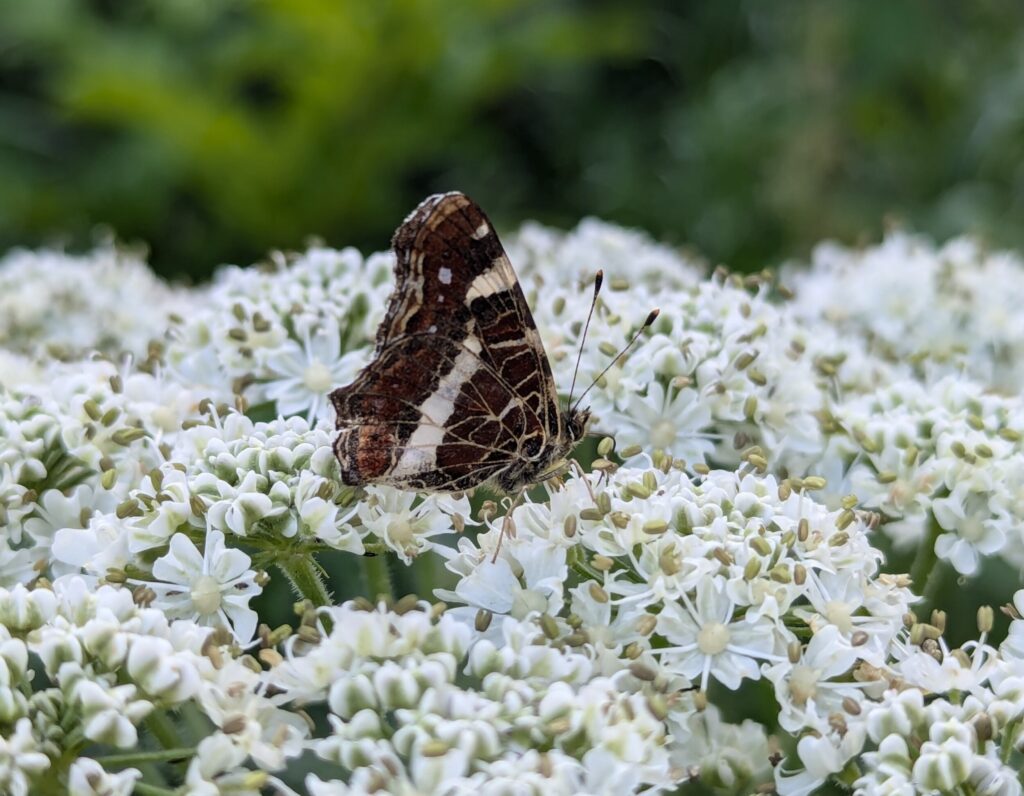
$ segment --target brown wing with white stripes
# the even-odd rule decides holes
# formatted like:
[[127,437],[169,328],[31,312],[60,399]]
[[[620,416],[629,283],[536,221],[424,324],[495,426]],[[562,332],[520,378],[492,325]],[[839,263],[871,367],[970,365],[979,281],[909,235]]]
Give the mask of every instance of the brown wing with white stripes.
[[428,197],[401,225],[392,240],[396,256],[396,287],[378,333],[375,358],[352,383],[331,393],[340,431],[335,446],[346,484],[386,483],[406,488],[448,491],[467,489],[485,481],[502,482],[501,473],[522,470],[524,461],[542,464],[560,431],[562,421],[550,367],[526,301],[507,256],[483,210],[459,192]]

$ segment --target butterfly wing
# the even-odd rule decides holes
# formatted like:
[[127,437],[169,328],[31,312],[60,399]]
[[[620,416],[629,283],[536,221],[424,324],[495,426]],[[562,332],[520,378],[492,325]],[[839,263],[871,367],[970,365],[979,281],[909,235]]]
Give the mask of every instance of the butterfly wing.
[[392,241],[396,256],[396,287],[378,332],[375,358],[352,383],[331,393],[340,432],[334,445],[346,484],[386,483],[405,488],[447,491],[466,489],[492,479],[546,449],[560,429],[559,405],[550,367],[522,290],[491,224],[481,209],[460,192],[429,197],[401,224]]

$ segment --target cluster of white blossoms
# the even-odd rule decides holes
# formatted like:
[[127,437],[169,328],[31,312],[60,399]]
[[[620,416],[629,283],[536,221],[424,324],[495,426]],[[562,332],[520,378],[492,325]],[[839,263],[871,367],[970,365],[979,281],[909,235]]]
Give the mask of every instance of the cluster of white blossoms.
[[[615,435],[621,446],[666,451],[692,465],[736,466],[746,454],[769,456],[776,462],[804,467],[824,444],[815,412],[821,408],[821,391],[814,361],[805,354],[801,330],[769,297],[764,280],[700,279],[692,266],[669,250],[594,221],[567,236],[528,226],[509,249],[523,254],[525,291],[536,296],[533,312],[560,386],[572,381],[591,294],[588,288],[598,264],[605,270],[605,281],[582,353],[577,381],[581,391],[597,379],[585,402],[593,409],[596,429]],[[650,330],[627,356],[615,360],[653,307],[662,310]],[[625,253],[632,249],[637,253],[635,262]]]
[[671,784],[667,726],[659,710],[665,696],[649,683],[631,689],[598,672],[586,651],[549,643],[535,621],[495,620],[499,641],[480,639],[471,627],[446,614],[432,618],[430,605],[410,603],[389,613],[348,605],[327,610],[323,616],[334,628],[317,646],[295,645],[284,661],[267,673],[267,681],[291,703],[327,702],[331,732],[311,745],[318,756],[339,766],[346,779],[309,777],[310,794],[382,792],[437,793],[504,793],[511,789],[570,794],[584,792],[620,793]]
[[[167,322],[167,314],[188,307],[187,293],[171,287],[153,274],[139,254],[107,245],[79,257],[60,252],[15,250],[0,258],[0,345],[13,366],[16,354],[40,357],[77,358],[97,351],[112,355],[127,351],[144,356],[149,342],[163,333]],[[0,371],[0,384],[13,384],[13,375],[4,368]]]
[[180,434],[183,422],[195,416],[199,399],[187,386],[141,371],[120,368],[104,359],[49,364],[44,381],[30,381],[9,390],[0,389],[0,523],[6,532],[0,539],[0,587],[26,583],[41,574],[58,575],[69,570],[48,567],[55,536],[64,529],[85,527],[95,514],[110,511],[140,482],[145,473],[165,460],[171,442]]
[[938,248],[928,241],[905,233],[894,233],[880,245],[863,249],[849,249],[829,243],[815,249],[810,266],[793,268],[786,274],[797,292],[790,309],[801,321],[822,321],[840,333],[861,339],[878,358],[911,365],[929,381],[946,374],[965,375],[1005,392],[1019,392],[1024,385],[1024,315],[1020,311],[1024,297],[1024,261],[1015,253],[987,251],[978,241],[968,238],[955,239]]
[[[567,234],[528,224],[507,243],[561,388],[569,390],[599,268],[605,279],[583,349],[576,392],[594,412],[596,430],[614,437],[583,449],[584,469],[546,483],[518,504],[491,494],[427,495],[340,483],[328,395],[367,363],[392,285],[393,256],[316,247],[248,269],[225,268],[201,288],[169,288],[134,255],[108,246],[86,256],[16,251],[0,263],[0,793],[164,794],[575,793],[812,793],[824,785],[869,793],[1024,794],[1024,476],[1023,263],[960,240],[938,249],[902,234],[859,252],[825,246],[781,284],[765,274],[704,276],[696,262],[637,233],[589,219]],[[627,355],[615,359],[655,306],[662,312]],[[936,587],[951,573],[961,578],[955,604]]]
[[[68,792],[87,794],[130,794],[141,773],[136,767],[107,772],[96,760],[76,753],[84,748],[131,750],[140,743],[140,725],[155,712],[175,708],[198,698],[214,667],[203,651],[208,645],[211,631],[184,621],[171,621],[160,609],[139,607],[130,590],[107,585],[92,590],[81,578],[70,576],[51,585],[0,591],[0,725],[5,729],[0,744],[0,789],[15,796],[58,791],[53,775],[55,766],[69,766],[55,773],[67,782]],[[55,784],[45,791],[47,780]]]
[[[447,566],[461,577],[454,589],[437,592],[450,604],[463,603],[448,613],[478,627],[479,616],[537,617],[538,630],[553,641],[587,648],[595,666],[626,688],[654,684],[664,694],[661,710],[672,732],[668,747],[671,761],[681,771],[698,769],[703,748],[691,738],[704,728],[706,709],[750,681],[768,680],[776,686],[780,722],[790,731],[827,732],[834,710],[843,713],[842,700],[851,693],[861,700],[860,687],[847,682],[857,665],[883,666],[892,642],[900,635],[912,597],[903,579],[878,573],[879,554],[867,541],[864,524],[851,513],[832,512],[773,478],[714,471],[697,484],[665,460],[660,467],[620,469],[607,479],[572,479],[547,502],[527,504],[514,510],[515,537],[503,541],[494,559],[501,532],[500,518],[476,543],[463,539]],[[716,774],[725,781],[764,785],[772,775],[766,756],[719,761]],[[564,583],[579,581],[566,591]]]
[[834,435],[826,457],[834,472],[845,471],[835,485],[856,494],[863,507],[880,513],[885,520],[880,527],[901,549],[928,546],[965,576],[976,573],[986,557],[1000,556],[1018,568],[1024,566],[1024,527],[1019,519],[1024,515],[1024,404],[1018,396],[1000,396],[971,381],[946,377],[929,385],[906,380],[836,405],[833,411]]
[[381,253],[365,259],[354,249],[313,248],[298,256],[275,255],[260,269],[225,268],[218,272],[196,308],[177,318],[168,332],[166,363],[168,374],[218,400],[230,400],[238,394],[254,405],[270,403],[270,415],[304,414],[312,420],[328,418],[327,393],[350,380],[369,359],[370,346],[392,287],[393,256]]
[[468,516],[469,500],[436,496],[415,502],[415,495],[380,489],[356,503],[354,490],[342,487],[329,433],[299,417],[256,423],[233,410],[221,417],[209,406],[209,420],[189,423],[164,450],[166,459],[151,470],[113,506],[109,500],[74,526],[55,530],[51,552],[52,575],[73,569],[93,581],[111,580],[146,589],[149,601],[173,617],[186,617],[201,623],[229,627],[240,643],[250,642],[257,628],[257,614],[247,603],[260,592],[261,572],[276,565],[290,578],[296,577],[285,560],[299,558],[309,561],[318,550],[331,549],[362,555],[366,544],[395,553],[406,561],[428,548],[431,530],[452,533],[453,515]]

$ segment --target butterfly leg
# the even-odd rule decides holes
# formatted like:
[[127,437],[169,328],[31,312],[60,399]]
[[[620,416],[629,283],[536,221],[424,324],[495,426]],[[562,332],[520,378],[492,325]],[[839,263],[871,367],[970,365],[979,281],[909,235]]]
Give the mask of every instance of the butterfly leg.
[[520,490],[515,498],[510,504],[503,518],[502,527],[497,546],[491,560],[492,564],[495,563],[499,555],[502,543],[507,534],[510,538],[514,536],[515,531],[512,516],[513,512],[523,501],[527,491],[525,487]]
[[586,473],[583,469],[579,462],[574,459],[570,459],[570,465],[577,475],[584,483],[592,501],[596,504],[596,498]]

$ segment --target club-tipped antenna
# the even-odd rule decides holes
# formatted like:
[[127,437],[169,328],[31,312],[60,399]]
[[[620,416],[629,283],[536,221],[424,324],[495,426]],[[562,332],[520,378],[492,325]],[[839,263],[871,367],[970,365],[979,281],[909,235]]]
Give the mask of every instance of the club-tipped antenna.
[[642,333],[653,324],[660,311],[659,309],[654,309],[649,314],[642,325],[635,333],[632,338],[592,382],[572,406],[571,411],[575,412],[583,399],[598,382],[629,350],[637,341]]
[[580,341],[577,359],[568,399],[567,406],[572,406],[572,397],[574,390],[582,355],[583,348],[595,308],[599,292],[603,282],[603,270],[598,270],[595,275],[593,296],[590,308]]

